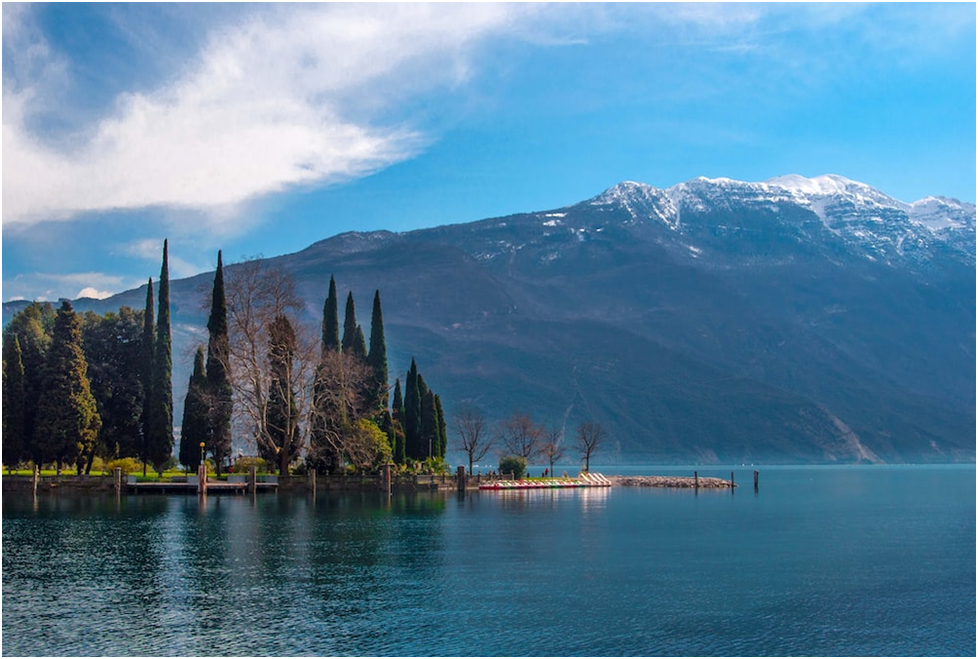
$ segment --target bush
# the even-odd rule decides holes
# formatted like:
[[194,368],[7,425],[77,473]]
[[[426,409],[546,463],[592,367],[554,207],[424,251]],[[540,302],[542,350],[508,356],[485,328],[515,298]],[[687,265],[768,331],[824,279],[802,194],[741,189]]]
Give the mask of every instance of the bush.
[[527,462],[525,458],[511,455],[501,459],[499,465],[499,470],[500,474],[507,474],[512,473],[515,479],[519,479],[523,477],[526,471],[527,466]]
[[104,468],[111,473],[116,467],[121,468],[122,472],[131,474],[142,473],[143,465],[139,460],[130,457],[111,460]]

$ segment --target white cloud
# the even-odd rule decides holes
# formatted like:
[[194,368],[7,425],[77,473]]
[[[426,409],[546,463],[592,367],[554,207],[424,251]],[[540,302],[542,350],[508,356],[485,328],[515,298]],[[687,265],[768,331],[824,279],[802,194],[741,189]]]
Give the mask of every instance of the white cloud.
[[[244,205],[258,197],[300,186],[324,185],[363,176],[416,155],[432,140],[398,111],[427,92],[458,88],[470,79],[487,40],[510,37],[538,45],[588,43],[591,36],[628,30],[642,33],[662,51],[674,46],[703,48],[732,53],[762,53],[755,66],[769,65],[788,74],[766,76],[775,84],[818,75],[812,67],[849,65],[830,42],[810,52],[833,52],[833,57],[799,56],[792,45],[819,33],[821,40],[863,41],[875,48],[906,49],[908,59],[942,43],[940,36],[973,29],[973,9],[843,5],[670,4],[612,5],[435,4],[353,4],[247,5],[247,9],[201,13],[208,20],[219,19],[197,50],[181,59],[168,50],[153,61],[173,63],[168,77],[155,72],[152,80],[168,80],[148,90],[145,81],[133,81],[95,121],[63,133],[45,131],[45,117],[70,113],[72,91],[84,93],[84,86],[72,78],[73,64],[28,21],[30,9],[4,4],[3,169],[3,225],[25,225],[107,210],[166,207],[180,226],[227,235],[246,231]],[[723,68],[703,85],[742,86],[742,80]],[[125,30],[141,35],[132,15],[127,13]],[[151,39],[152,49],[171,42]],[[689,82],[675,87],[684,93]]]
[[[41,138],[33,119],[45,112],[46,71],[62,72],[58,57],[36,33],[32,38],[34,76],[24,74],[4,80],[3,101],[3,221],[5,225],[67,218],[86,211],[167,206],[219,211],[259,196],[304,184],[325,184],[364,175],[417,154],[426,138],[410,127],[383,120],[399,98],[466,81],[470,49],[483,37],[505,29],[522,8],[493,5],[308,5],[269,9],[240,23],[213,30],[204,47],[186,65],[186,72],[153,92],[121,94],[108,115],[66,142],[51,144]],[[23,41],[29,31],[16,30]]]

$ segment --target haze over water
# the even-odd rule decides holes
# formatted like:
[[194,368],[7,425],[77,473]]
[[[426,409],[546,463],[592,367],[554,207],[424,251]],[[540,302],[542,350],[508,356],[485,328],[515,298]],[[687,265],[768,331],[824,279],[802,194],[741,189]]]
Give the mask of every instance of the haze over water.
[[[396,494],[390,502],[380,494],[217,496],[38,497],[3,496],[3,655],[975,655],[975,465],[909,467],[764,467],[758,493],[751,488],[752,468],[737,469],[737,491],[660,490],[618,487],[605,490]],[[675,469],[633,467],[631,473],[677,473]],[[700,469],[700,475],[729,477],[730,469]]]

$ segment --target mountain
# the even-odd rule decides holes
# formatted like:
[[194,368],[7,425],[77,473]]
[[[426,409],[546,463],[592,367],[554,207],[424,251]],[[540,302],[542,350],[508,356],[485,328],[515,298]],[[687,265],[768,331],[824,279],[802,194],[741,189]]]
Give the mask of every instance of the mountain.
[[[352,290],[364,313],[375,288],[382,293],[391,372],[402,373],[414,355],[430,384],[442,394],[448,415],[465,401],[480,405],[493,420],[521,409],[547,425],[562,425],[571,433],[581,419],[592,418],[606,425],[610,438],[600,458],[676,462],[974,461],[975,453],[975,205],[933,196],[908,205],[862,183],[831,175],[809,178],[791,175],[759,183],[699,178],[665,189],[625,181],[591,199],[564,208],[408,232],[346,233],[314,244],[300,252],[271,259],[295,274],[311,323],[318,323],[331,273],[341,291]],[[201,301],[213,274],[173,282],[175,400],[182,400],[195,340],[200,340],[206,320]],[[113,309],[123,304],[141,308],[146,291],[135,290],[101,301],[79,301],[78,308]]]

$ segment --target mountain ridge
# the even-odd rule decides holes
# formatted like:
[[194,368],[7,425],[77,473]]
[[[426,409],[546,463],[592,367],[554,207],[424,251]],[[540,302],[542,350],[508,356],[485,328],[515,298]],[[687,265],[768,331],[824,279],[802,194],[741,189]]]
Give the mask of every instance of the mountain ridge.
[[[662,461],[865,461],[974,460],[974,254],[974,204],[917,200],[926,213],[913,220],[914,206],[839,176],[822,180],[794,178],[786,183],[814,190],[803,194],[778,185],[701,178],[665,189],[624,181],[587,200],[561,208],[404,232],[350,232],[317,242],[298,252],[270,259],[295,274],[310,324],[318,322],[329,276],[364,301],[381,289],[392,373],[399,373],[415,355],[451,411],[466,402],[481,405],[492,420],[523,408],[543,422],[571,429],[580,419],[595,418],[610,428],[609,456]],[[201,336],[200,283],[170,282],[180,342],[187,356]],[[145,288],[92,305],[109,311],[124,302],[139,309]],[[181,400],[186,378],[179,375],[175,350],[174,398]],[[825,195],[831,185],[850,190]]]

